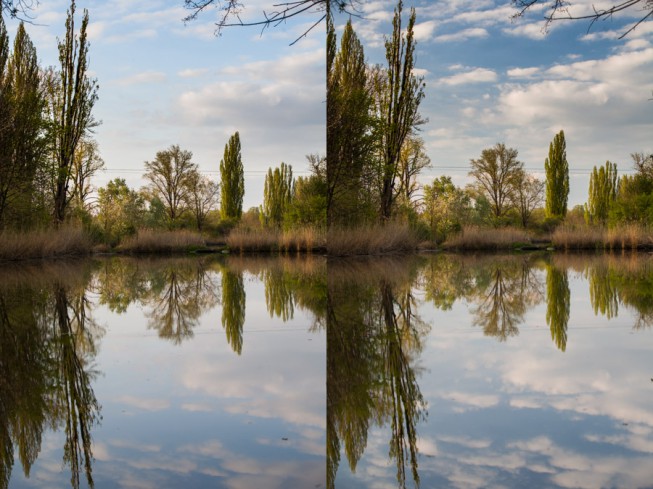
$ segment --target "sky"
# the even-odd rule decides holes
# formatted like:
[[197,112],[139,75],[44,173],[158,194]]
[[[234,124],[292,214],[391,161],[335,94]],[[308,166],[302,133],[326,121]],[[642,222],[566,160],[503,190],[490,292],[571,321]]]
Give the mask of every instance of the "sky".
[[[112,178],[124,178],[130,187],[137,188],[148,183],[142,179],[145,161],[152,161],[157,153],[175,144],[191,152],[201,172],[218,180],[220,160],[229,137],[237,130],[240,135],[245,176],[244,210],[262,203],[265,172],[283,162],[292,165],[295,176],[308,174],[307,154],[325,154],[325,44],[324,27],[315,29],[294,46],[290,46],[321,14],[313,13],[261,33],[260,28],[226,28],[220,36],[216,36],[217,9],[207,9],[194,21],[185,24],[182,19],[190,13],[183,8],[183,0],[149,0],[145,3],[126,0],[78,0],[77,5],[77,26],[81,25],[82,10],[89,10],[89,69],[99,84],[99,97],[93,115],[103,123],[94,131],[106,169],[93,180],[96,187],[103,186]],[[41,0],[29,14],[32,23],[25,26],[35,46],[41,66],[58,65],[56,39],[65,35],[65,21],[69,0]],[[263,11],[271,12],[274,0],[248,0],[242,17],[244,21],[261,18]],[[12,40],[18,23],[7,20],[7,26]]]
[[[544,34],[541,9],[532,9],[526,17],[514,20],[511,0],[406,0],[405,12],[416,7],[416,72],[424,77],[427,92],[420,111],[429,121],[420,128],[433,166],[420,176],[423,184],[445,173],[460,187],[468,183],[469,160],[500,141],[516,149],[527,170],[541,179],[550,141],[560,129],[565,131],[570,172],[569,207],[586,202],[590,169],[608,160],[617,163],[620,173],[632,172],[631,152],[653,153],[653,20],[644,23],[622,40],[617,38],[641,15],[636,8],[590,26],[589,21],[558,21]],[[236,130],[240,132],[246,182],[244,209],[261,204],[265,171],[284,162],[293,166],[295,175],[307,174],[306,154],[325,153],[325,28],[322,24],[293,46],[288,45],[321,16],[314,12],[261,33],[259,28],[228,27],[219,38],[215,33],[216,9],[205,10],[196,21],[184,24],[183,0],[152,0],[144,3],[125,0],[78,0],[78,13],[89,8],[90,68],[101,86],[94,116],[103,122],[95,131],[107,169],[94,180],[97,187],[116,177],[125,178],[130,187],[141,187],[144,163],[174,143],[192,152],[201,171],[216,179],[225,143]],[[370,63],[384,63],[383,38],[390,30],[395,0],[360,0],[353,22]],[[34,22],[27,27],[43,66],[56,65],[56,38],[63,36],[68,0],[42,0],[30,14]],[[243,20],[260,18],[263,11],[272,11],[275,0],[247,0]],[[601,1],[573,0],[574,14],[590,13]],[[341,33],[348,16],[338,15],[336,25]],[[16,22],[7,22],[10,34],[15,32]]]
[[[520,159],[531,174],[544,180],[544,163],[553,136],[561,130],[565,132],[570,173],[569,207],[586,202],[591,169],[609,160],[617,164],[620,174],[632,171],[631,152],[653,152],[653,20],[645,22],[622,40],[617,38],[641,17],[641,11],[632,9],[593,25],[584,20],[555,22],[543,33],[543,9],[532,9],[525,18],[512,19],[515,10],[509,0],[452,0],[448,1],[404,0],[404,27],[410,6],[416,7],[416,73],[424,77],[427,90],[419,112],[430,121],[419,128],[433,166],[422,174],[420,182],[427,183],[441,175],[450,175],[456,185],[463,186],[471,181],[468,175],[470,159],[479,158],[482,150],[501,142],[518,150]],[[395,0],[369,0],[358,4],[358,17],[352,17],[353,27],[364,45],[368,63],[385,63],[384,36],[390,33]],[[592,13],[592,6],[613,5],[613,1],[572,0],[572,15]],[[340,34],[348,16],[340,15],[335,21]]]

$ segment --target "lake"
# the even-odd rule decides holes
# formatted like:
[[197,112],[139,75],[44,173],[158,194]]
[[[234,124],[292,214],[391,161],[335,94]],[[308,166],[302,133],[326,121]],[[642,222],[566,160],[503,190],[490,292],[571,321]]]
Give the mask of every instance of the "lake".
[[15,266],[3,265],[0,279],[0,487],[262,488],[325,487],[326,401],[326,260],[319,258],[275,258],[201,257],[144,259],[114,258]]
[[328,488],[473,488],[477,487],[546,488],[653,487],[653,258],[650,254],[618,255],[513,255],[453,256],[444,255],[376,260],[330,260],[328,265],[327,394],[327,468]]

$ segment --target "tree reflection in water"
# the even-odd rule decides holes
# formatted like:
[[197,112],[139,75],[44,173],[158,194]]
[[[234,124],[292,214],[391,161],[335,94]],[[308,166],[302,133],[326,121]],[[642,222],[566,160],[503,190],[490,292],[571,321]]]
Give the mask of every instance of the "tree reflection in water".
[[425,403],[416,379],[414,359],[421,352],[423,339],[430,329],[415,314],[411,283],[416,275],[416,260],[383,260],[368,263],[335,261],[329,263],[327,305],[328,324],[327,335],[327,486],[333,489],[340,460],[341,443],[353,472],[366,447],[368,431],[372,422],[382,426],[389,423],[391,429],[389,454],[396,462],[398,484],[404,488],[406,484],[406,463],[410,464],[411,473],[415,484],[419,485],[416,426],[426,415]]
[[527,310],[543,301],[543,282],[536,269],[540,259],[537,255],[506,256],[502,255],[469,256],[459,255],[439,255],[430,260],[429,266],[425,267],[422,274],[422,282],[426,292],[426,299],[439,308],[445,310],[450,309],[456,300],[462,299],[472,305],[473,324],[482,328],[486,336],[494,336],[500,341],[505,341],[510,337],[519,334],[518,326],[523,322]]
[[[256,261],[207,258],[191,259],[142,259],[116,258],[78,263],[38,266],[3,267],[0,283],[0,488],[9,487],[16,453],[27,477],[40,452],[45,428],[60,430],[65,436],[63,461],[70,469],[72,487],[78,488],[84,480],[93,488],[92,430],[101,418],[99,404],[91,386],[97,374],[92,368],[104,330],[93,320],[90,293],[98,297],[97,302],[120,314],[133,304],[145,307],[149,322],[148,327],[157,331],[160,337],[178,344],[192,336],[202,314],[214,308],[223,300],[222,321],[229,344],[237,354],[242,351],[245,314],[245,273],[265,273],[265,267],[278,266],[282,273],[274,272],[266,283],[266,294],[270,315],[301,308],[313,313],[312,329],[324,327],[326,310],[326,261],[317,259]],[[274,305],[286,303],[281,310]]]
[[[419,423],[426,415],[425,404],[417,379],[418,358],[431,328],[418,317],[424,306],[416,297],[442,310],[452,310],[458,301],[468,306],[472,324],[481,327],[484,334],[505,342],[518,333],[520,325],[529,320],[528,312],[546,301],[546,322],[555,346],[564,352],[568,345],[568,331],[571,315],[570,270],[577,272],[577,277],[586,279],[590,297],[594,311],[609,318],[617,315],[619,307],[635,309],[635,329],[653,324],[653,258],[643,254],[620,256],[582,256],[536,253],[532,254],[471,256],[441,254],[420,258],[359,261],[334,260],[329,262],[327,305],[327,486],[334,489],[342,456],[347,458],[351,471],[355,472],[367,447],[369,430],[376,426],[382,431],[389,430],[389,458],[396,464],[398,486],[404,488],[411,476],[417,485],[420,481],[416,443]],[[438,324],[437,328],[456,328],[458,324]]]
[[25,475],[29,476],[31,468],[41,449],[44,426],[64,427],[65,436],[64,461],[71,469],[71,486],[78,488],[83,470],[88,485],[93,488],[91,430],[100,420],[100,408],[90,383],[97,374],[91,368],[103,330],[90,319],[85,287],[88,277],[88,267],[59,265],[37,270],[28,267],[12,270],[5,269],[0,287],[0,404],[0,440],[1,444],[0,481],[3,487],[8,487],[14,462],[13,454],[16,447]]
[[561,269],[551,264],[547,264],[546,269],[547,273],[546,277],[547,301],[546,320],[551,332],[552,339],[558,348],[563,352],[566,350],[567,338],[567,331],[570,312],[570,292],[567,271],[566,269]]

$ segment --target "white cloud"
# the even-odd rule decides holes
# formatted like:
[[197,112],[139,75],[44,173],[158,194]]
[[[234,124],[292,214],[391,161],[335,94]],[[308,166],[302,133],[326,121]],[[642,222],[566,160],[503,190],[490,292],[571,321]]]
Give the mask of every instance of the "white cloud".
[[453,75],[449,77],[445,77],[438,80],[438,84],[449,85],[458,85],[474,83],[485,83],[497,81],[498,77],[495,71],[485,68],[475,68],[473,70]]
[[489,34],[487,30],[483,28],[469,28],[450,34],[446,34],[434,37],[436,42],[446,42],[463,41],[468,39],[477,38],[486,38]]
[[531,78],[535,75],[539,73],[539,68],[535,67],[531,67],[527,68],[515,68],[507,70],[507,75],[512,78]]
[[426,41],[431,39],[436,29],[436,21],[427,21],[414,25],[414,37],[416,41]]
[[149,71],[147,72],[139,73],[112,81],[115,84],[121,86],[127,86],[139,84],[143,84],[160,83],[166,81],[166,74],[162,72]]
[[199,77],[208,73],[210,69],[206,68],[201,68],[197,69],[185,69],[177,72],[177,76],[184,78],[190,78]]

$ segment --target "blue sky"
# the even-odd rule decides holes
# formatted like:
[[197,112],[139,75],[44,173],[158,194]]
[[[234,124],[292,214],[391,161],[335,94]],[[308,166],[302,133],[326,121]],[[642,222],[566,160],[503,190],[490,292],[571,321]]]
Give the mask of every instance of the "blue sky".
[[[246,181],[244,209],[262,203],[264,175],[268,168],[284,162],[292,165],[296,176],[307,173],[306,153],[325,153],[325,28],[317,29],[295,46],[289,46],[320,14],[313,14],[262,33],[259,28],[229,28],[219,37],[215,36],[216,9],[208,9],[196,20],[185,25],[181,20],[189,13],[183,9],[183,0],[150,0],[143,2],[124,0],[78,0],[78,24],[84,7],[89,10],[90,68],[100,85],[99,98],[94,114],[102,123],[95,132],[107,170],[94,179],[97,187],[116,177],[125,178],[132,188],[145,184],[141,177],[145,161],[154,159],[156,152],[177,144],[193,153],[200,170],[217,179],[219,163],[229,136],[238,129],[240,133]],[[68,0],[42,0],[31,15],[34,24],[26,26],[43,66],[57,65],[56,38],[63,37]],[[258,18],[276,2],[269,0],[248,0],[243,19]],[[16,22],[8,21],[10,36],[15,33]]]
[[[632,171],[631,152],[653,152],[653,100],[653,56],[653,21],[645,22],[623,40],[616,39],[638,18],[640,11],[631,10],[591,27],[587,21],[561,21],[554,23],[546,34],[542,31],[543,9],[534,9],[524,18],[510,19],[515,12],[509,0],[452,0],[448,2],[418,0],[405,2],[406,24],[409,7],[415,5],[417,14],[416,37],[416,68],[426,79],[426,96],[420,111],[430,121],[421,128],[433,166],[420,179],[425,183],[442,174],[451,175],[455,183],[462,186],[470,181],[467,175],[470,159],[479,157],[482,150],[500,141],[519,151],[519,158],[532,173],[541,178],[549,143],[560,129],[565,130],[570,171],[570,206],[586,202],[591,168],[608,160],[618,163],[619,171]],[[354,28],[364,44],[369,63],[384,63],[383,35],[390,32],[395,0],[362,1],[359,7],[361,18],[353,18]],[[572,0],[574,15],[592,12],[592,6],[611,5],[615,2]],[[340,31],[347,17],[339,16],[337,20]]]

